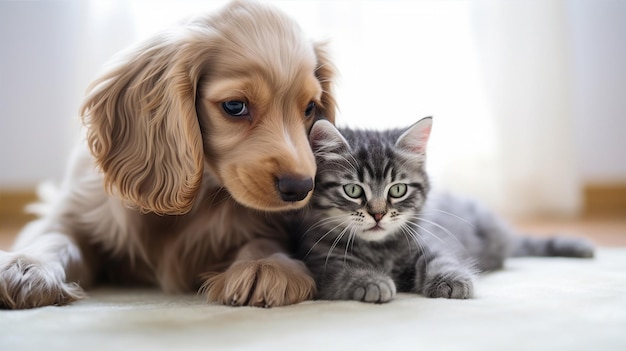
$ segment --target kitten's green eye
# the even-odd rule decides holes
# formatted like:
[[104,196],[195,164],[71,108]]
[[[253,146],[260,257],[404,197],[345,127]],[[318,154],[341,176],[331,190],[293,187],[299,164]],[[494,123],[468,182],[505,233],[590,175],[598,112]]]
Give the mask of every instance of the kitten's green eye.
[[348,184],[343,186],[344,192],[350,197],[355,199],[361,197],[363,193],[363,188],[357,184]]
[[388,195],[394,198],[399,198],[405,195],[407,191],[407,185],[402,183],[397,183],[399,184],[394,184],[389,190]]

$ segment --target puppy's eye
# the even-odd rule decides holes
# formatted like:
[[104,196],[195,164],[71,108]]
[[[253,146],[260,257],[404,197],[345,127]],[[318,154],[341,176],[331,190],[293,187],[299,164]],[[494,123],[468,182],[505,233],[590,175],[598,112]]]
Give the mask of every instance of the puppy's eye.
[[304,113],[305,113],[305,117],[307,117],[307,118],[312,116],[315,110],[316,105],[315,102],[311,101],[307,106]]
[[222,103],[222,108],[227,114],[231,116],[238,117],[247,116],[248,114],[248,110],[247,106],[245,102],[233,100],[234,101],[227,101]]

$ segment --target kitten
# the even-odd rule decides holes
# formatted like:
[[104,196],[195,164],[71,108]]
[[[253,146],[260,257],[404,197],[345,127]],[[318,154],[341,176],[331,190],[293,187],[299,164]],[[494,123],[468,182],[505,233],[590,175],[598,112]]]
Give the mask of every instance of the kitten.
[[333,300],[354,300],[376,303],[388,302],[399,292],[411,292],[433,297],[464,299],[472,297],[474,281],[477,272],[501,268],[506,257],[523,255],[589,257],[593,256],[593,247],[585,241],[565,238],[534,239],[517,236],[505,223],[473,202],[442,194],[429,195],[430,185],[425,169],[426,148],[432,125],[432,118],[424,118],[406,130],[392,130],[379,132],[343,129],[339,131],[327,121],[317,121],[310,133],[310,140],[318,165],[314,195],[298,232],[299,241],[297,253],[314,275],[318,290],[318,298]]

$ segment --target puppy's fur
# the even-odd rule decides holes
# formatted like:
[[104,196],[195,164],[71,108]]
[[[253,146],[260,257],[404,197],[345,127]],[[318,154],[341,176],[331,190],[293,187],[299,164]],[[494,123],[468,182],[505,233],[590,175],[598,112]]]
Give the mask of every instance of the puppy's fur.
[[[304,265],[286,255],[286,234],[279,222],[279,211],[304,207],[311,194],[298,201],[284,201],[276,181],[282,177],[314,178],[316,167],[306,134],[316,118],[334,120],[335,104],[330,90],[333,71],[322,46],[309,42],[295,24],[281,12],[258,4],[235,2],[213,16],[195,18],[175,30],[158,35],[132,51],[92,85],[81,112],[87,129],[87,140],[77,148],[58,197],[43,217],[27,226],[20,234],[12,252],[0,252],[0,307],[16,309],[67,303],[84,296],[83,289],[103,280],[127,284],[155,284],[169,292],[185,292],[200,288],[210,301],[238,305],[275,306],[296,303],[314,296],[314,283]],[[250,114],[236,118],[224,112],[223,101],[245,101]],[[311,101],[316,104],[313,115],[304,113]]]

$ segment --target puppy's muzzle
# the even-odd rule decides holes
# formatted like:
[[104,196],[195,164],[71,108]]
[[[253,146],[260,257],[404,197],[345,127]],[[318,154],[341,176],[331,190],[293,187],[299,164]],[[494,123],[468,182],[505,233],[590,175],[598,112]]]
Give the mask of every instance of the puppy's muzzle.
[[276,186],[278,190],[283,201],[289,202],[293,202],[300,201],[306,198],[309,192],[313,190],[313,179],[310,177],[302,177],[287,175],[289,176],[278,177],[276,182]]

